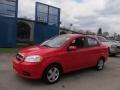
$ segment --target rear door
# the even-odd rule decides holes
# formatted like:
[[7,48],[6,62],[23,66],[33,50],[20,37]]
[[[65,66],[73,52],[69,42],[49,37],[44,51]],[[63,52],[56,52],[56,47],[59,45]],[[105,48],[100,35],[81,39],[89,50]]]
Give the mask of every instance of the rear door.
[[88,45],[86,48],[86,52],[84,54],[87,56],[85,57],[86,63],[86,67],[92,66],[96,65],[98,58],[99,60],[100,53],[100,49],[101,51],[99,43],[96,39],[91,37],[87,37],[87,41]]

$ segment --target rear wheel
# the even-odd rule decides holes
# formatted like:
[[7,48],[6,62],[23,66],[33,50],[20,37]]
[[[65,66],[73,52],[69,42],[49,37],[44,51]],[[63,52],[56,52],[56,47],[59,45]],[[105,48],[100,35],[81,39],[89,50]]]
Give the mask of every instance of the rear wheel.
[[111,54],[109,55],[115,57],[117,55],[115,54]]
[[61,68],[57,65],[52,65],[48,66],[48,67],[45,71],[43,78],[45,83],[51,84],[55,83],[59,81],[61,76]]
[[103,59],[100,59],[97,64],[96,67],[97,70],[99,71],[103,69],[104,67],[104,63],[105,63]]

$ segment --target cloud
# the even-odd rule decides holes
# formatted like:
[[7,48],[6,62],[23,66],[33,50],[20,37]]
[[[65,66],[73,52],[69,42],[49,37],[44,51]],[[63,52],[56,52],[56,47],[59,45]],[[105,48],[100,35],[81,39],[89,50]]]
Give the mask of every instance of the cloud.
[[32,19],[34,19],[35,13],[35,3],[36,1],[44,3],[55,6],[61,8],[61,18],[62,26],[70,27],[71,22],[72,23],[74,28],[79,29],[91,30],[96,32],[99,27],[103,28],[103,31],[108,31],[113,33],[116,32],[120,33],[120,29],[119,31],[120,25],[120,0],[87,0],[19,0],[19,17],[26,17]]
[[18,7],[18,17],[22,17],[32,19],[34,20],[35,16],[35,1],[33,0],[18,0],[18,4],[19,2]]
[[106,27],[106,30],[110,32],[114,32],[113,33],[115,32],[120,33],[120,29],[119,31],[120,25],[120,11],[119,13],[120,9],[120,0],[113,0],[115,1],[111,0],[107,0],[105,9],[100,12],[100,17],[98,17],[98,21],[103,24],[105,24],[102,26]]
[[107,15],[120,15],[120,11],[119,13],[120,7],[120,0],[113,0],[115,1],[111,0],[107,0],[106,7],[102,12],[102,14]]

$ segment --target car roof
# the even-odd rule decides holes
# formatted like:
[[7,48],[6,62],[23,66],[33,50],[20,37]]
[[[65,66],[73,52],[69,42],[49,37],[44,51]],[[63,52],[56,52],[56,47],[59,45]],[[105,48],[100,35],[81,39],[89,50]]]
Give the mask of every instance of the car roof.
[[78,34],[63,34],[66,35],[73,37],[87,37],[96,38],[96,36],[94,35],[90,35]]

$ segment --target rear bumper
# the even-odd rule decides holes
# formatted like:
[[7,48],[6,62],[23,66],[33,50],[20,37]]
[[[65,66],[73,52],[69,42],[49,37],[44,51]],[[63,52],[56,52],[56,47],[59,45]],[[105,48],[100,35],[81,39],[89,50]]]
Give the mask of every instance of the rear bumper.
[[13,69],[17,75],[18,75],[25,78],[30,79],[41,79],[42,77],[42,71],[40,65],[40,63],[32,63],[20,62],[15,59],[13,61]]

